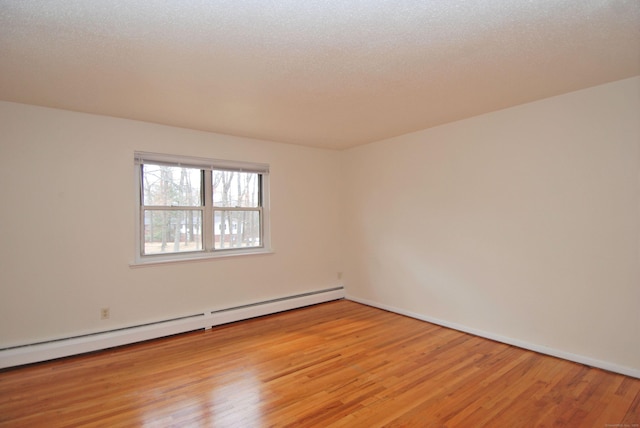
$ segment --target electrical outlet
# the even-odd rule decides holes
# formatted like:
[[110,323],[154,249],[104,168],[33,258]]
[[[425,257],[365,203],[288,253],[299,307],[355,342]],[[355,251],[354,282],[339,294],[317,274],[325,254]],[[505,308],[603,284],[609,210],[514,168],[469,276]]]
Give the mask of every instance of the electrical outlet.
[[110,308],[106,307],[108,308],[101,308],[100,312],[100,316],[101,320],[105,320],[110,318]]

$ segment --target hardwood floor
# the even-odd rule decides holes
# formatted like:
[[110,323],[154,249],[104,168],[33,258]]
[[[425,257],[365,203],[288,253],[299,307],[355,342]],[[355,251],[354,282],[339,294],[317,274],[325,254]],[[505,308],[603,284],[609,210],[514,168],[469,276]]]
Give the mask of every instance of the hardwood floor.
[[0,427],[102,426],[107,427],[149,426],[153,427],[186,426],[247,427],[277,426],[332,427],[478,427],[482,426],[501,427],[637,427],[640,422],[640,380],[549,357],[348,301],[335,302],[130,346],[0,372]]

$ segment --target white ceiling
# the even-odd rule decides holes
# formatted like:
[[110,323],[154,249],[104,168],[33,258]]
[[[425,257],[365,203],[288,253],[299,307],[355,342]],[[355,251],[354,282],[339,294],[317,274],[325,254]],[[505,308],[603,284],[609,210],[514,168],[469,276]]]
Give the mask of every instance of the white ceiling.
[[634,0],[255,0],[0,0],[0,99],[290,143],[330,148],[346,148],[523,103],[640,74],[640,1]]

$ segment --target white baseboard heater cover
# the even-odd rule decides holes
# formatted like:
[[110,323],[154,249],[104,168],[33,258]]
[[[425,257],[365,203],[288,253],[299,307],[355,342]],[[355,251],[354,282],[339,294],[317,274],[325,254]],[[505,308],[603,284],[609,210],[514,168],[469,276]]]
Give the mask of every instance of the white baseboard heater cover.
[[275,313],[344,298],[345,292],[343,286],[329,289],[322,290],[234,307],[222,310],[210,311],[178,318],[102,332],[18,346],[0,349],[0,369],[55,359],[134,343],[201,329],[208,329],[214,326]]

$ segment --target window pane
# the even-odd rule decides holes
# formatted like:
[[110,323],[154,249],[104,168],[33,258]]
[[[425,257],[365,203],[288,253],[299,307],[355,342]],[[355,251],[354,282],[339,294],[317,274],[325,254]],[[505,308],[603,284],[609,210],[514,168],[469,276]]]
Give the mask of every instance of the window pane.
[[198,251],[202,250],[202,212],[199,210],[145,210],[144,217],[144,254],[161,254],[194,251]]
[[263,244],[261,243],[260,220],[260,211],[220,211],[216,210],[214,213],[214,249],[238,248],[259,247]]
[[202,175],[200,169],[148,164],[142,165],[143,171],[143,204],[149,206],[150,205],[163,206],[202,206],[202,194],[201,189]]
[[234,171],[230,171],[212,170],[213,199],[214,206],[223,207],[243,207],[251,208],[260,206],[259,193],[259,178],[260,174]]

